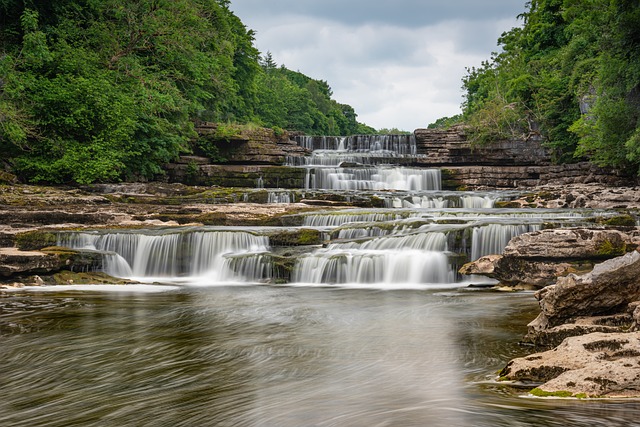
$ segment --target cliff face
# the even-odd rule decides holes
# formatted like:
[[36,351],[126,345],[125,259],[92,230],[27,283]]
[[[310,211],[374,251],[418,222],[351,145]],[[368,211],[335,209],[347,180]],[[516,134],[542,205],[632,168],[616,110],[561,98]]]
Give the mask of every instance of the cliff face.
[[448,129],[418,129],[414,132],[416,139],[418,154],[425,156],[420,161],[426,165],[437,166],[466,166],[470,165],[477,166],[485,165],[500,166],[545,166],[551,164],[551,157],[549,151],[542,146],[539,140],[519,141],[497,141],[489,146],[473,147],[467,140],[463,128],[458,125]]
[[[616,186],[635,184],[632,179],[585,162],[572,164],[554,165],[550,153],[537,138],[525,141],[513,140],[497,141],[489,145],[474,147],[468,142],[462,126],[456,126],[449,129],[418,129],[414,132],[416,144],[416,155],[397,161],[406,166],[430,168],[441,168],[443,172],[443,188],[451,190],[460,189],[496,189],[525,188],[551,184],[562,185],[595,183]],[[304,187],[305,169],[284,166],[288,158],[310,155],[310,150],[298,145],[287,131],[276,133],[273,129],[240,127],[200,122],[196,128],[199,136],[195,144],[195,155],[182,157],[166,167],[170,182],[231,187],[257,187],[299,189]],[[205,157],[206,147],[217,154],[217,158]]]
[[633,183],[629,177],[620,175],[611,170],[600,168],[590,163],[584,162],[569,164],[553,165],[551,155],[538,139],[523,141],[518,140],[498,141],[486,146],[472,147],[468,141],[462,127],[453,127],[449,129],[416,129],[415,134],[418,153],[422,155],[418,163],[425,167],[445,167],[444,175],[449,187],[465,187],[470,189],[485,188],[519,188],[553,184],[557,185],[595,183],[610,185],[628,185]]

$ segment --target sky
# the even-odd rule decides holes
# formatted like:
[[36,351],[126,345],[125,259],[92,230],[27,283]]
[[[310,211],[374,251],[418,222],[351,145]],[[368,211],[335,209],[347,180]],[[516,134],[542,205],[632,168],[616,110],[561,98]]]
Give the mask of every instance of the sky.
[[466,67],[478,66],[498,50],[497,39],[504,32],[522,23],[516,17],[525,11],[525,0],[231,0],[230,8],[248,28],[255,31],[255,45],[263,55],[270,51],[276,63],[315,79],[328,81],[337,102],[351,105],[358,115],[358,121],[378,129],[393,128],[408,131],[426,127],[440,117],[458,114],[463,100],[462,81]]

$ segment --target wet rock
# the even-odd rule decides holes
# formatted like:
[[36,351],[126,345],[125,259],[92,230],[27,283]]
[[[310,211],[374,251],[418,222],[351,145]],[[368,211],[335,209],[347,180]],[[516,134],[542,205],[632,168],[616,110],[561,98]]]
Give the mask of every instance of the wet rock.
[[0,276],[9,277],[25,276],[45,274],[52,274],[62,270],[88,271],[102,268],[102,255],[96,251],[78,250],[74,250],[66,248],[51,247],[38,251],[22,251],[15,248],[0,248]]
[[9,277],[24,274],[45,274],[60,270],[65,262],[53,254],[48,254],[37,251],[20,251],[15,248],[0,248],[0,276]]
[[500,373],[501,379],[535,383],[544,383],[535,389],[532,393],[540,396],[615,397],[640,397],[640,332],[628,333],[599,333],[567,338],[555,349],[512,360]]

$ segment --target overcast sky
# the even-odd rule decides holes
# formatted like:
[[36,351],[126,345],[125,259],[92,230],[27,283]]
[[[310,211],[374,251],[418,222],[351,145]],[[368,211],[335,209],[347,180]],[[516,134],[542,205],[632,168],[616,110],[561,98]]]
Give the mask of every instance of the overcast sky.
[[461,80],[465,73],[465,67],[477,66],[497,49],[497,39],[504,32],[522,23],[515,17],[525,11],[524,0],[231,0],[231,8],[247,27],[256,31],[256,46],[264,54],[270,50],[275,62],[315,79],[326,80],[332,88],[334,100],[354,106],[359,121],[375,128],[397,128],[410,131],[424,127],[441,117],[459,113],[462,99]]

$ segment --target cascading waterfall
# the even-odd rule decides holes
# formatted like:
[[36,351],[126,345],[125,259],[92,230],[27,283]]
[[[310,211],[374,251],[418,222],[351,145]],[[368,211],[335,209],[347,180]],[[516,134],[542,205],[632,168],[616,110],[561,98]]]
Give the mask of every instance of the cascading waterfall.
[[483,195],[455,194],[451,193],[443,194],[436,193],[434,194],[408,194],[404,196],[398,196],[394,195],[390,197],[378,196],[385,200],[385,207],[390,208],[418,208],[441,209],[452,208],[479,209],[493,208],[495,203],[500,197],[496,195]]
[[401,155],[416,155],[416,140],[413,134],[407,135],[358,135],[346,137],[318,136],[297,136],[293,138],[299,146],[303,147],[311,151],[324,150],[360,152],[376,152],[383,151],[392,152]]
[[98,250],[106,253],[103,263],[105,272],[116,277],[133,277],[138,279],[163,277],[172,278],[184,276],[193,277],[206,277],[214,281],[243,280],[251,281],[269,279],[270,275],[269,263],[264,259],[268,248],[268,237],[240,231],[192,231],[179,233],[168,233],[153,235],[127,232],[99,233],[60,233],[58,237],[58,245],[73,248]]
[[[551,211],[496,209],[494,203],[504,195],[492,193],[442,191],[441,170],[410,167],[418,157],[414,135],[389,135],[385,136],[319,137],[297,137],[299,145],[311,151],[313,155],[289,163],[307,170],[305,189],[314,195],[324,192],[349,191],[349,195],[366,190],[385,208],[355,209],[301,214],[291,222],[320,231],[325,245],[270,254],[269,238],[258,229],[237,230],[184,228],[179,230],[59,233],[58,245],[100,251],[103,255],[103,268],[109,275],[142,280],[187,280],[202,283],[260,282],[275,278],[284,278],[291,270],[291,281],[295,283],[392,286],[401,285],[452,285],[459,282],[458,264],[490,254],[500,254],[511,238],[523,233],[538,230],[544,222],[575,225],[584,221],[584,212],[563,210]],[[281,189],[260,190],[261,199],[268,193],[267,203],[295,203],[295,193]],[[258,188],[264,188],[264,180],[260,176],[254,185]]]
[[447,240],[444,233],[422,233],[406,236],[377,238],[362,242],[333,243],[299,259],[295,266],[292,278],[293,282],[323,284],[407,284],[452,283],[457,275],[450,265],[446,254]]
[[539,230],[541,225],[535,224],[489,224],[482,226],[473,228],[471,256],[471,260],[476,260],[483,256],[493,254],[501,254],[504,249],[512,238],[525,233]]
[[441,189],[441,181],[440,170],[434,169],[394,168],[326,168],[308,169],[307,189],[348,190],[394,190],[417,191],[436,191]]

